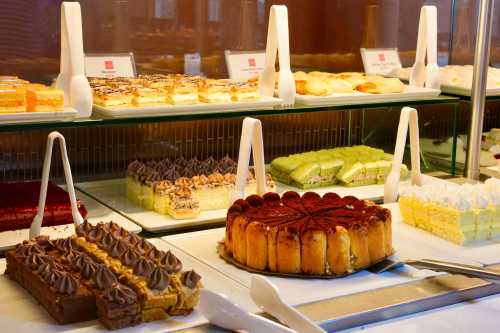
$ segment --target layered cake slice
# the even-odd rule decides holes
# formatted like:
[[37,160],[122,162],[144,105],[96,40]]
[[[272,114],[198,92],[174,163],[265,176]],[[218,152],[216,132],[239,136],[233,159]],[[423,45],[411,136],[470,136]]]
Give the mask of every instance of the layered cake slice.
[[26,112],[26,98],[24,92],[10,87],[5,87],[0,89],[0,113],[9,113]]
[[150,88],[137,88],[133,90],[132,104],[135,106],[154,106],[158,105],[165,104],[166,98],[164,94],[160,89]]
[[47,88],[43,89],[35,88],[31,88],[26,90],[27,102],[27,112],[53,112],[62,111],[64,107],[64,94],[62,90],[53,88]]
[[[37,212],[39,195],[41,184],[40,182],[10,182],[8,183],[0,183],[0,231],[16,230],[29,228]],[[49,181],[47,189],[47,193],[44,216],[42,223],[43,227],[50,226],[54,226],[73,223],[69,194],[61,188]],[[81,215],[85,218],[87,215],[87,211],[84,205],[77,199],[77,206]]]
[[[270,169],[270,173],[274,178],[283,183],[288,184],[304,189],[332,185],[336,183],[349,187],[376,184],[384,184],[392,166],[392,161],[393,155],[384,153],[382,150],[364,146],[353,146],[315,151],[299,154],[290,155],[286,157],[278,157],[271,162]],[[406,178],[409,172],[407,167],[403,164],[401,168],[401,178]]]
[[423,229],[458,245],[463,245],[475,241],[490,239],[499,236],[500,217],[498,213],[500,206],[500,196],[498,180],[490,180],[486,184],[447,186],[435,186],[429,185],[420,187],[414,186],[405,189],[400,193],[399,206],[403,217],[403,221],[413,226]]
[[231,85],[230,81],[216,80],[205,80],[198,88],[200,101],[207,103],[227,103],[231,102],[232,98],[231,91]]
[[[171,161],[167,159],[159,161],[149,161],[145,162],[135,161],[128,165],[126,181],[126,194],[128,199],[141,207],[155,211],[161,214],[167,214],[176,219],[196,218],[201,211],[229,208],[231,195],[236,183],[236,163],[227,156],[220,160],[209,158],[201,162],[195,158],[188,160],[181,158]],[[251,194],[256,193],[256,181],[252,170],[250,168],[244,193]],[[268,174],[266,181],[268,189],[273,190],[276,185]]]
[[233,82],[231,85],[231,95],[232,101],[238,102],[247,101],[254,101],[259,99],[260,95],[258,89],[258,82]]
[[199,102],[198,87],[199,80],[196,78],[188,78],[190,77],[179,76],[174,79],[170,85],[164,87],[167,103],[176,105],[191,104],[196,104]]

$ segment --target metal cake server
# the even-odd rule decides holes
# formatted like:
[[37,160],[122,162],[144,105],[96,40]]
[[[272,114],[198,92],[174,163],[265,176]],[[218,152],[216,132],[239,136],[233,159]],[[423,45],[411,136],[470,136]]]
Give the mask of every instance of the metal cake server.
[[382,273],[384,272],[406,264],[419,269],[427,269],[465,275],[468,276],[481,278],[495,280],[500,280],[500,272],[498,272],[477,266],[463,264],[429,259],[413,260],[400,261],[387,259],[368,268],[367,270],[374,273]]

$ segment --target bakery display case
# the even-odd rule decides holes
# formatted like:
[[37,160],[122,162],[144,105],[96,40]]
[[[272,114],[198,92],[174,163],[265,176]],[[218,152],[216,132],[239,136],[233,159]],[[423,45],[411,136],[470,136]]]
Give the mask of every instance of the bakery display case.
[[[476,27],[484,1],[362,1],[182,0],[84,0],[76,1],[1,2],[0,7],[0,215],[0,284],[5,293],[0,299],[1,323],[7,333],[22,330],[103,332],[109,330],[167,332],[223,332],[222,327],[252,331],[249,322],[281,332],[381,330],[429,325],[430,330],[444,327],[431,314],[454,317],[451,308],[476,306],[463,301],[498,307],[498,264],[500,211],[498,169],[500,159],[498,53],[500,10],[494,6],[489,71],[485,92],[483,149],[477,152],[484,182],[465,185],[460,177],[467,164],[471,113],[477,109],[473,80]],[[263,307],[255,292],[255,273],[273,286],[285,305],[292,306],[312,322],[304,323],[296,313],[292,319],[274,307]],[[265,54],[261,74],[233,80],[227,68],[228,54]],[[359,49],[395,52],[401,63],[391,74],[370,72]],[[132,54],[134,76],[113,75],[122,70],[112,55]],[[85,54],[111,58],[99,75],[84,63]],[[61,139],[61,160],[48,158],[54,136]],[[232,306],[239,316],[213,317],[213,310]],[[475,309],[486,318],[480,325],[499,321],[487,311]],[[477,320],[460,323],[469,332]],[[252,68],[261,60],[245,59]],[[427,56],[427,69],[417,66]],[[51,173],[47,194],[43,189]]]

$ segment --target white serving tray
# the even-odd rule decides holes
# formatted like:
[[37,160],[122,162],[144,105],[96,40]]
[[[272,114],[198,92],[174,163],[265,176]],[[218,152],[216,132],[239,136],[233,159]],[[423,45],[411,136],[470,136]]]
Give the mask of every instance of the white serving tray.
[[[142,229],[136,224],[130,221],[123,216],[113,211],[90,197],[79,191],[76,191],[77,198],[80,199],[87,209],[88,213],[88,221],[93,224],[97,224],[99,222],[107,222],[112,221],[118,224],[130,232],[139,233]],[[29,229],[23,229],[21,230],[17,230],[0,232],[0,252],[8,250],[12,248],[17,244],[29,238]],[[68,237],[74,234],[74,226],[71,224],[57,226],[45,227],[42,228],[42,235],[48,235],[52,239]]]
[[316,106],[338,104],[355,104],[378,103],[396,102],[407,101],[412,101],[430,99],[439,96],[441,92],[440,90],[410,86],[405,85],[405,92],[400,93],[372,94],[359,92],[347,93],[337,93],[327,96],[322,96],[302,95],[296,94],[295,99],[297,104]]
[[[177,220],[165,215],[160,214],[153,211],[143,209],[127,199],[125,193],[125,184],[124,179],[109,180],[81,183],[75,185],[79,190],[84,192],[111,208],[117,211],[139,225],[145,230],[151,232],[162,232],[220,223],[225,220],[227,211],[226,209],[207,211],[203,211],[197,218],[193,219]],[[277,192],[282,193],[288,191],[295,191],[301,193],[309,191],[315,191],[321,195],[328,192],[335,192],[342,196],[352,195],[362,199],[382,199],[384,191],[384,185],[371,185],[367,186],[350,188],[341,186],[333,186],[307,190],[301,190],[297,188],[277,183]],[[424,178],[430,182],[446,183],[446,181],[433,177],[423,175]],[[407,180],[401,183],[401,186],[409,186],[411,181]]]
[[[290,304],[298,305],[350,294],[409,282],[438,274],[427,270],[419,270],[406,266],[405,267],[378,275],[367,271],[362,271],[343,278],[326,280],[318,279],[305,279],[285,278],[269,276],[272,282],[276,284],[285,300]],[[474,265],[479,265],[478,261],[465,256],[466,250],[459,251],[442,243],[440,239],[434,240],[435,236],[429,235],[423,239],[419,235],[415,236],[414,231],[403,224],[396,204],[386,205],[393,213],[393,243],[396,253],[395,257],[401,259],[411,259],[430,258]],[[225,228],[214,229],[162,237],[165,241],[196,258],[247,287],[250,287],[251,274],[225,262],[216,252],[216,244],[224,238]],[[487,248],[484,252],[498,253],[498,250]]]
[[53,112],[30,112],[8,113],[0,113],[0,124],[23,123],[27,123],[57,121],[68,121],[74,119],[78,114],[77,110],[69,107],[65,107],[63,111]]
[[171,105],[140,107],[111,107],[105,108],[100,106],[94,105],[94,113],[107,117],[118,118],[139,117],[149,117],[167,115],[190,115],[234,111],[253,110],[272,109],[282,104],[281,99],[273,97],[261,97],[261,99],[257,101],[222,103],[202,103],[187,105]]
[[[440,87],[441,92],[455,95],[462,96],[471,97],[472,93],[472,88],[463,86],[449,85],[441,84]],[[496,89],[487,89],[486,92],[486,96],[500,96],[500,88]],[[409,81],[409,76],[405,75],[395,75],[395,78],[396,77],[403,81]]]
[[[6,264],[4,258],[0,262],[0,288],[2,292],[0,296],[0,324],[3,333],[18,332],[37,332],[41,333],[58,332],[78,333],[103,332],[109,332],[96,320],[74,324],[64,325],[57,324],[43,308],[32,296],[16,283],[3,274]],[[193,269],[202,276],[202,281],[205,288],[230,295],[231,299],[249,311],[256,312],[257,308],[252,302],[246,288],[197,260],[171,247],[165,242],[159,239],[147,239],[162,250],[172,249],[173,253],[181,260],[185,269]],[[122,329],[118,332],[124,333],[137,332],[153,332],[164,333],[194,327],[208,322],[196,309],[190,316],[175,316],[163,321],[144,323],[138,326]]]
[[203,211],[196,219],[177,220],[150,210],[146,210],[140,207],[126,198],[125,189],[125,183],[124,179],[114,179],[112,180],[99,181],[75,184],[75,187],[89,195],[109,207],[110,207],[140,226],[145,230],[151,232],[162,232],[175,230],[197,226],[207,225],[219,222],[224,221],[226,216],[226,209],[219,210]]
[[[443,93],[445,93],[462,96],[471,97],[472,95],[472,89],[468,87],[453,86],[447,85],[441,85],[441,89]],[[487,97],[496,96],[500,96],[500,88],[496,89],[486,89],[486,95]]]
[[[378,275],[367,271],[361,271],[346,277],[335,279],[307,279],[267,276],[279,289],[281,295],[286,302],[294,306],[327,299],[408,282],[435,274],[434,272],[424,271],[404,267],[400,269]],[[197,258],[209,266],[249,288],[251,281],[251,273],[230,264],[221,259],[216,251],[216,244],[224,238],[225,228],[214,229],[194,232],[163,237],[162,239],[169,243],[171,247],[176,247],[184,252]]]

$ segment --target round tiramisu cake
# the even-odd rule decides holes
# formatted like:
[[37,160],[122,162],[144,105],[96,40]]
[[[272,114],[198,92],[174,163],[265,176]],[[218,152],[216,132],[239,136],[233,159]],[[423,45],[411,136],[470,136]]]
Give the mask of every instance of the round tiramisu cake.
[[263,196],[252,195],[245,200],[237,200],[230,208],[227,216],[226,235],[224,244],[225,254],[235,259],[238,263],[257,270],[267,270],[273,272],[312,275],[343,275],[363,268],[380,261],[392,253],[392,235],[390,211],[371,202],[350,196],[341,198],[336,193],[327,193],[323,197],[311,191],[300,196],[297,192],[286,192],[281,197],[275,193],[268,193]]

